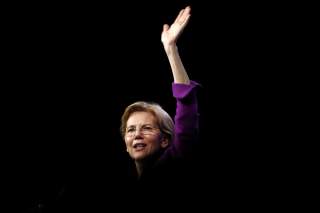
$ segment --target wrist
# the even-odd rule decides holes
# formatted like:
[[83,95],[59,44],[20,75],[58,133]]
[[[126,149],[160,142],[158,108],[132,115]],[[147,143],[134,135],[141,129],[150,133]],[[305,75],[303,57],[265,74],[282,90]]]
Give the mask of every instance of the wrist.
[[169,44],[171,45],[164,45],[164,48],[167,55],[171,55],[177,53],[178,53],[178,49],[177,45],[173,44]]

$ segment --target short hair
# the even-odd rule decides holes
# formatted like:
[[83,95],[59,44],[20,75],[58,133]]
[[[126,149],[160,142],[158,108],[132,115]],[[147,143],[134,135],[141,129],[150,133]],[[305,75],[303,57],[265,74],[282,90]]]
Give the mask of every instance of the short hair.
[[131,114],[135,112],[148,112],[154,115],[156,119],[157,125],[158,125],[160,130],[165,136],[169,141],[170,144],[174,137],[174,123],[172,119],[168,113],[157,103],[151,102],[138,101],[126,107],[126,108],[121,118],[121,124],[120,131],[123,139],[125,137],[126,127],[127,122]]

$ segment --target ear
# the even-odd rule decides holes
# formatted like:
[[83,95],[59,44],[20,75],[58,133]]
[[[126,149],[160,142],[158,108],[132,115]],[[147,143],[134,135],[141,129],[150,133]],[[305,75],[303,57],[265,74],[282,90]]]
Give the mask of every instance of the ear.
[[169,140],[165,137],[163,137],[160,143],[160,145],[162,148],[166,148],[169,144]]

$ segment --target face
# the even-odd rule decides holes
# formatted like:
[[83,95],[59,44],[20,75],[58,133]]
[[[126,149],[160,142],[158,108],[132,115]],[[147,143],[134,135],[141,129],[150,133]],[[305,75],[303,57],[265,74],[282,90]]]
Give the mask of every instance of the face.
[[127,121],[126,129],[125,140],[127,151],[132,158],[137,161],[142,160],[150,156],[158,151],[163,148],[168,147],[168,140],[164,138],[158,127],[156,123],[156,119],[152,113],[148,112],[133,112]]

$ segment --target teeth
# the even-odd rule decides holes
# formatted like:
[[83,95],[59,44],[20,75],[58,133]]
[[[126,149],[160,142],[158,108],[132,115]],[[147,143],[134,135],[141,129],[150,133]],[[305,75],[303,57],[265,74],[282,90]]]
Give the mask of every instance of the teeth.
[[134,148],[141,147],[145,147],[147,145],[142,143],[138,143],[133,146]]

